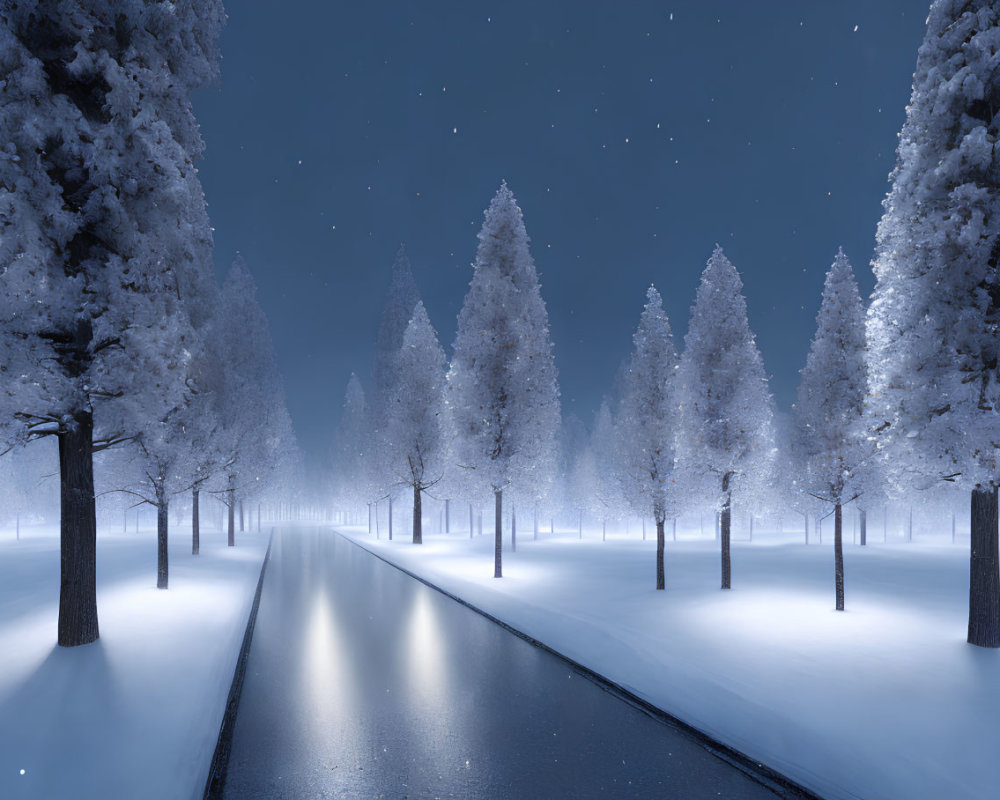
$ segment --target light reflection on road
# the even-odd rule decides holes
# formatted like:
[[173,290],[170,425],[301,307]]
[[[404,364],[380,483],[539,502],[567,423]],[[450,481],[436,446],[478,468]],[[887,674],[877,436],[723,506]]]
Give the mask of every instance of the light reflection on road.
[[774,795],[681,734],[642,713],[577,674],[564,663],[388,565],[330,531],[297,529],[277,533],[265,581],[233,742],[224,797],[236,800],[291,798],[492,798],[689,797],[770,798]]

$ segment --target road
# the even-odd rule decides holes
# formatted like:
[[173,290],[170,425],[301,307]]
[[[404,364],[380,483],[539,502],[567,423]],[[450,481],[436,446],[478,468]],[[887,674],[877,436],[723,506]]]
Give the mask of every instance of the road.
[[480,615],[410,577],[329,530],[291,529],[275,533],[235,727],[224,796],[233,800],[327,798],[574,798],[775,798],[774,794],[686,735],[639,710],[578,673],[559,658],[528,643]]

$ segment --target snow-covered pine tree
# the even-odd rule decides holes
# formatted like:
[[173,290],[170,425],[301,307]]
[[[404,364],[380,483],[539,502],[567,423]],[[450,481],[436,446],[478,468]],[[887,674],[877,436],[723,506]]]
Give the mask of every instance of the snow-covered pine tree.
[[443,447],[443,399],[445,368],[445,356],[422,302],[418,301],[404,334],[401,347],[395,359],[397,374],[392,385],[387,416],[386,435],[390,443],[396,473],[401,481],[411,487],[413,492],[413,544],[422,544],[422,492],[441,478]]
[[873,415],[886,473],[897,487],[923,487],[941,479],[954,480],[971,492],[971,578],[968,641],[979,646],[1000,647],[1000,573],[998,551],[996,488],[1000,478],[995,442],[1000,441],[1000,385],[998,379],[1000,300],[1000,162],[996,152],[1000,121],[1000,7],[991,0],[935,0],[929,12],[927,33],[918,53],[912,92],[878,232],[874,267],[876,284],[868,314],[869,380]]
[[609,402],[603,399],[595,418],[590,444],[599,470],[599,478],[596,488],[596,499],[602,521],[602,538],[606,538],[607,520],[620,520],[627,508],[622,470],[622,454],[619,428],[611,412]]
[[352,372],[347,385],[341,415],[334,437],[332,459],[333,494],[344,506],[352,510],[358,509],[369,500],[370,494],[363,485],[365,472],[363,462],[369,442],[370,427],[364,390],[358,376]]
[[372,445],[369,449],[370,461],[369,468],[376,487],[375,498],[381,499],[388,492],[390,499],[394,492],[392,476],[395,471],[392,446],[387,437],[388,409],[392,400],[398,368],[396,363],[406,329],[421,298],[412,274],[411,265],[404,245],[400,245],[393,263],[390,282],[386,292],[376,337],[374,362],[372,368],[373,383],[368,405],[371,425]]
[[678,359],[668,318],[663,308],[661,296],[653,285],[646,292],[646,302],[633,337],[633,352],[625,375],[620,417],[624,468],[637,496],[643,498],[642,514],[652,513],[657,530],[656,590],[665,589],[664,555],[665,541],[664,525],[670,506],[670,487],[675,466],[678,414],[676,386]]
[[284,454],[294,452],[296,444],[285,404],[283,386],[277,369],[268,321],[256,298],[256,285],[242,257],[236,257],[223,283],[213,333],[220,351],[226,355],[217,415],[221,423],[216,436],[222,456],[221,478],[225,484],[215,491],[227,505],[229,546],[235,545],[235,515],[238,502],[260,492]]
[[92,452],[129,436],[123,406],[143,396],[170,403],[157,389],[183,393],[183,383],[153,388],[136,355],[153,351],[169,352],[179,343],[173,323],[186,292],[199,283],[200,256],[211,239],[194,161],[203,147],[191,109],[189,92],[215,78],[217,67],[216,37],[224,16],[218,0],[120,4],[102,0],[43,0],[30,3],[5,3],[0,11],[0,109],[0,263],[3,267],[0,307],[0,361],[7,376],[1,423],[15,442],[50,434],[58,437],[62,494],[59,644],[69,646],[91,642],[99,636],[96,602],[96,531]]
[[679,456],[686,469],[702,476],[713,476],[720,484],[721,589],[731,589],[730,531],[732,494],[739,484],[762,483],[770,471],[774,458],[773,404],[763,363],[748,322],[742,282],[735,268],[717,244],[704,272],[697,290],[678,374],[681,412]]
[[834,506],[835,593],[837,610],[844,610],[844,576],[842,534],[842,506],[860,495],[862,474],[868,449],[864,426],[864,402],[866,390],[865,311],[850,262],[840,248],[827,274],[814,336],[800,382],[794,412],[795,428],[794,443],[805,472],[800,477],[804,490]]
[[502,497],[504,489],[516,483],[515,490],[550,481],[555,461],[555,435],[559,427],[559,392],[546,311],[521,212],[510,189],[503,183],[486,211],[470,286],[459,314],[454,353],[448,377],[448,399],[456,430],[456,453],[461,464],[475,469],[481,484],[493,490],[495,502],[495,577],[502,577]]

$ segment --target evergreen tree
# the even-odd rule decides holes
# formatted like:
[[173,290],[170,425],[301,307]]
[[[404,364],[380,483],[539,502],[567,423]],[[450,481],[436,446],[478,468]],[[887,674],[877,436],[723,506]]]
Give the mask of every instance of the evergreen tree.
[[397,360],[403,343],[403,337],[420,297],[404,247],[400,245],[393,264],[390,283],[386,293],[376,338],[375,355],[372,371],[373,387],[369,400],[369,408],[372,442],[369,451],[369,475],[373,490],[373,499],[382,499],[387,492],[391,503],[394,492],[392,475],[395,471],[393,448],[387,433],[389,410],[393,397],[398,370]]
[[864,427],[864,400],[866,387],[864,308],[851,265],[841,248],[827,274],[817,325],[799,387],[795,409],[795,440],[804,472],[801,477],[805,490],[834,506],[835,587],[837,611],[844,609],[844,577],[842,535],[842,506],[856,497],[861,491],[861,476],[867,452]]
[[342,412],[334,438],[332,471],[334,495],[346,506],[353,509],[367,502],[371,494],[364,486],[364,459],[369,443],[370,427],[364,390],[358,377],[352,372],[346,388]]
[[878,232],[874,267],[876,284],[868,314],[869,378],[873,419],[885,471],[897,489],[928,487],[939,479],[954,480],[971,493],[971,578],[968,641],[979,646],[1000,647],[1000,575],[998,549],[996,488],[1000,479],[995,442],[1000,441],[1000,385],[998,379],[1000,300],[1000,162],[995,155],[1000,124],[1000,77],[996,55],[1000,47],[1000,8],[991,0],[936,0],[929,11],[927,33],[918,53],[912,92]]
[[502,577],[502,497],[505,489],[513,485],[515,490],[550,482],[555,460],[555,434],[559,427],[559,393],[547,315],[520,208],[504,182],[485,213],[472,279],[459,315],[454,354],[448,377],[448,401],[456,428],[456,453],[461,464],[475,469],[481,485],[491,487],[495,501],[495,577]]
[[403,337],[402,345],[396,359],[397,373],[388,410],[387,435],[392,447],[397,473],[413,491],[413,544],[422,544],[422,492],[440,480],[443,445],[443,421],[442,412],[445,366],[445,357],[422,302],[418,301]]
[[643,498],[642,514],[652,512],[657,532],[656,589],[665,589],[664,557],[665,541],[664,526],[671,502],[670,486],[673,478],[676,454],[676,429],[678,418],[676,383],[678,359],[668,318],[663,308],[661,297],[654,286],[649,286],[646,302],[633,338],[634,348],[625,377],[625,389],[622,401],[621,423],[625,468],[637,496]]
[[216,434],[222,461],[220,476],[224,485],[216,490],[228,509],[228,544],[235,546],[235,515],[240,502],[255,494],[259,494],[280,464],[282,458],[297,449],[284,398],[284,391],[276,363],[268,321],[256,298],[256,285],[242,257],[237,257],[224,280],[213,331],[220,352],[225,354],[216,414],[221,423]]
[[735,268],[717,245],[703,273],[696,295],[679,370],[681,418],[680,455],[687,469],[700,476],[711,476],[722,485],[719,493],[722,589],[731,588],[730,534],[733,491],[742,486],[750,496],[753,484],[762,485],[768,478],[774,458],[773,405],[762,360],[749,327],[742,282]]
[[0,109],[0,263],[4,266],[0,316],[0,368],[15,379],[5,383],[0,423],[14,442],[46,435],[58,436],[62,503],[59,644],[69,646],[91,642],[99,636],[96,602],[96,522],[92,452],[131,437],[128,405],[148,402],[155,408],[181,403],[185,390],[180,368],[164,383],[142,371],[156,351],[167,361],[183,342],[184,315],[190,314],[211,236],[194,162],[203,148],[190,103],[190,92],[216,77],[216,37],[223,19],[221,2],[184,0],[123,4],[100,0],[43,0],[30,3],[5,3],[0,11]]

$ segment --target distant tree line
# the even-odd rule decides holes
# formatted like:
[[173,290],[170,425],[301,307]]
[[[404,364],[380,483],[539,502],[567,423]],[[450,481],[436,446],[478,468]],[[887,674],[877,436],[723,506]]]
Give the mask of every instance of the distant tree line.
[[510,549],[516,549],[516,508],[531,509],[536,537],[539,511],[572,508],[606,519],[630,513],[654,520],[657,535],[656,588],[664,589],[665,523],[689,510],[707,507],[718,512],[722,589],[731,587],[730,526],[734,502],[752,511],[788,506],[808,516],[833,513],[835,608],[844,609],[843,506],[854,503],[859,513],[861,545],[867,544],[867,513],[892,501],[940,495],[942,486],[952,485],[970,496],[971,555],[968,642],[981,646],[1000,647],[1000,585],[997,494],[1000,483],[1000,121],[1000,11],[995,3],[936,1],[931,8],[876,244],[874,293],[865,307],[848,257],[839,250],[826,276],[816,328],[790,419],[776,413],[763,363],[750,328],[739,274],[719,247],[711,254],[696,294],[683,350],[678,356],[659,292],[649,287],[632,345],[589,434],[573,416],[560,420],[559,395],[548,322],[520,211],[505,184],[487,209],[473,271],[448,366],[420,300],[404,255],[398,256],[379,334],[372,392],[367,399],[356,375],[350,379],[335,447],[333,484],[343,506],[374,505],[393,496],[393,485],[408,484],[414,490],[414,542],[420,542],[420,493],[433,485],[440,497],[469,499],[469,534],[473,531],[473,506],[495,501],[495,576],[502,576],[502,499],[510,498]]

